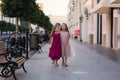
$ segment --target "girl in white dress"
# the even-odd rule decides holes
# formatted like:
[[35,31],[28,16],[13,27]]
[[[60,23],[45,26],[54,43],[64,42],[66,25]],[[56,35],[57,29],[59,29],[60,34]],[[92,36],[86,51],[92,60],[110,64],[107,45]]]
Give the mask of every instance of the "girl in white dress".
[[67,61],[68,57],[72,56],[71,55],[71,51],[69,42],[70,34],[66,23],[63,23],[61,26],[61,32],[60,33],[61,37],[61,41],[62,53],[62,66],[63,64],[66,68],[68,66]]

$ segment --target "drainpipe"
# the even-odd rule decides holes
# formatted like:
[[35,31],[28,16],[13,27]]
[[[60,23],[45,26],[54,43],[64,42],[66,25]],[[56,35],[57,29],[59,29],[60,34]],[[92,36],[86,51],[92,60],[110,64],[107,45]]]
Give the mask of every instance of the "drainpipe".
[[114,48],[113,47],[113,12],[114,8],[111,8],[111,43],[110,47]]

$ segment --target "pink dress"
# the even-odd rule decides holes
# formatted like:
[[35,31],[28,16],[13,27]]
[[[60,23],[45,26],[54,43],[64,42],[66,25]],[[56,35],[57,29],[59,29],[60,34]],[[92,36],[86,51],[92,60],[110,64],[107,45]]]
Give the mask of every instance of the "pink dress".
[[53,42],[49,52],[49,56],[52,60],[59,59],[60,59],[61,55],[61,44],[60,33],[58,34],[54,34],[53,32],[52,36],[53,38]]
[[69,41],[67,45],[66,43],[69,39],[69,35],[68,32],[61,31],[60,33],[61,37],[61,41],[62,53],[62,57],[70,57],[71,55],[71,51]]

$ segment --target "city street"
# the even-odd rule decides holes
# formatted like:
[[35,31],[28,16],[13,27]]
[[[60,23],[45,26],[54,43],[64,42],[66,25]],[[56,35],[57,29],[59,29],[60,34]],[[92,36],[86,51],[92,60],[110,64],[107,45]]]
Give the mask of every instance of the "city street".
[[10,36],[5,34],[4,35],[0,35],[0,40],[5,39],[3,38],[8,38]]
[[[9,34],[3,34],[1,35],[0,33],[0,40],[7,38],[11,35]],[[26,36],[25,32],[23,35],[22,33],[22,36]]]
[[[18,80],[120,80],[120,64],[112,60],[107,57],[100,54],[99,55],[100,51],[99,52],[94,49],[95,48],[90,48],[90,46],[86,45],[75,40],[71,40],[70,42],[71,46],[72,54],[73,52],[73,57],[69,58],[69,63],[68,61],[69,66],[67,67],[62,66],[61,63],[61,59],[59,62],[59,67],[55,67],[51,64],[51,60],[48,57],[49,48],[49,44],[45,45],[43,48],[43,52],[41,54],[37,53],[36,53],[26,62],[25,67],[27,71],[27,73],[23,73],[25,72],[21,69],[16,71],[16,73]],[[5,78],[7,79],[1,78],[0,80],[13,80],[13,77],[9,77],[11,78]]]
[[[32,80],[120,80],[120,0],[10,0],[0,0],[0,6],[1,4],[0,11],[0,51],[0,80],[17,80]],[[69,48],[70,47],[67,43],[70,38],[71,52],[72,56],[68,58],[68,67],[66,61],[66,57],[70,55]],[[61,55],[60,50],[65,57],[65,61],[61,59],[58,61],[59,65],[55,62],[59,59]],[[54,60],[53,62],[48,56],[48,55]],[[49,43],[52,43],[51,49]],[[49,48],[51,54],[49,55]],[[62,61],[63,63],[65,65],[62,65]]]

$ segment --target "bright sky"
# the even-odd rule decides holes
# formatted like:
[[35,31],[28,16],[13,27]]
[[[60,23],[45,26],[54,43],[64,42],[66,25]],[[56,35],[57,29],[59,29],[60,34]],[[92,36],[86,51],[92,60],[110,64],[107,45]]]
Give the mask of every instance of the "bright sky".
[[67,9],[69,1],[70,0],[37,0],[38,3],[43,3],[43,5],[44,11],[46,15],[62,15],[66,16],[68,13],[68,7]]

